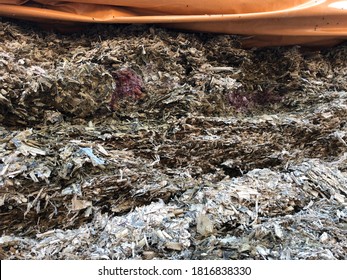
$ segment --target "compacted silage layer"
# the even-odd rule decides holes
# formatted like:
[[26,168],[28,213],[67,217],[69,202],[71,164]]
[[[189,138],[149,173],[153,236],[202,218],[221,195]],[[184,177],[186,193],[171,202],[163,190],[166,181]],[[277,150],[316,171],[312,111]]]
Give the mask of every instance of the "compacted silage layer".
[[4,259],[347,259],[347,152],[347,65],[345,45],[319,50],[296,47],[245,50],[240,47],[240,38],[225,35],[182,33],[149,26],[123,25],[98,25],[73,34],[60,34],[1,19],[0,27],[0,257]]

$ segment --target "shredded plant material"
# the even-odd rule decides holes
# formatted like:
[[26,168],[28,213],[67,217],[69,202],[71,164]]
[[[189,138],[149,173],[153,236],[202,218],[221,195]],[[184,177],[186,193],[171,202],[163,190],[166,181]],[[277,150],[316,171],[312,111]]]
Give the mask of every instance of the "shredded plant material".
[[60,34],[1,19],[0,24],[0,258],[5,259],[347,259],[347,82],[347,47],[343,45],[328,49],[317,50],[294,47],[241,50],[238,37],[226,35],[183,33],[149,26],[113,25],[94,26],[86,31],[73,34]]

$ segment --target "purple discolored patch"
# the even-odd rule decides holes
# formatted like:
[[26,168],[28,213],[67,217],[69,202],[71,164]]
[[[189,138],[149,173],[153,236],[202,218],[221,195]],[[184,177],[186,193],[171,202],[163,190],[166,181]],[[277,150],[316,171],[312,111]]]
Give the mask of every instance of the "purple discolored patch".
[[113,93],[111,98],[110,105],[111,109],[114,110],[119,100],[127,99],[129,98],[135,101],[144,98],[144,84],[142,78],[133,70],[129,68],[123,68],[113,72],[112,73],[116,83],[116,87]]
[[264,106],[274,104],[282,101],[283,97],[271,91],[248,92],[244,92],[240,89],[236,90],[227,94],[227,102],[239,112],[245,112],[250,110],[258,106]]

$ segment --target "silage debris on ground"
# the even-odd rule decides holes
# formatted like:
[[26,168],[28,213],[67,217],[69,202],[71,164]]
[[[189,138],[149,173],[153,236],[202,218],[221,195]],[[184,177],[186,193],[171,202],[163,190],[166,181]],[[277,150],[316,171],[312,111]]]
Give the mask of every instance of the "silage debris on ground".
[[[71,35],[61,35],[24,27],[2,20],[0,27],[0,136],[0,231],[0,254],[1,258],[38,259],[145,259],[156,258],[189,259],[346,259],[346,124],[347,98],[345,76],[347,71],[344,46],[318,51],[297,47],[243,50],[239,48],[238,39],[232,36],[184,33],[143,26],[96,26],[87,32]],[[133,81],[121,80],[120,74],[131,73]]]

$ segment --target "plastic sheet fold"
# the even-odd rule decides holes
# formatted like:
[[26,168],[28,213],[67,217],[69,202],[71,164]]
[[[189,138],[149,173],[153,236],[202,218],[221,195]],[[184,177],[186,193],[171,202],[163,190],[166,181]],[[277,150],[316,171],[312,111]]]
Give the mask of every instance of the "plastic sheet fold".
[[176,29],[203,32],[210,32],[227,34],[246,35],[245,45],[254,46],[291,45],[295,44],[324,46],[337,44],[347,39],[347,1],[321,0],[312,1],[298,0],[266,0],[262,1],[244,0],[173,0],[169,1],[153,0],[72,0],[65,1],[45,0],[28,1],[24,0],[0,0],[0,16],[43,22],[49,24],[53,24],[58,28],[60,24],[66,29],[68,25],[73,30],[74,23],[124,23],[159,24]]

